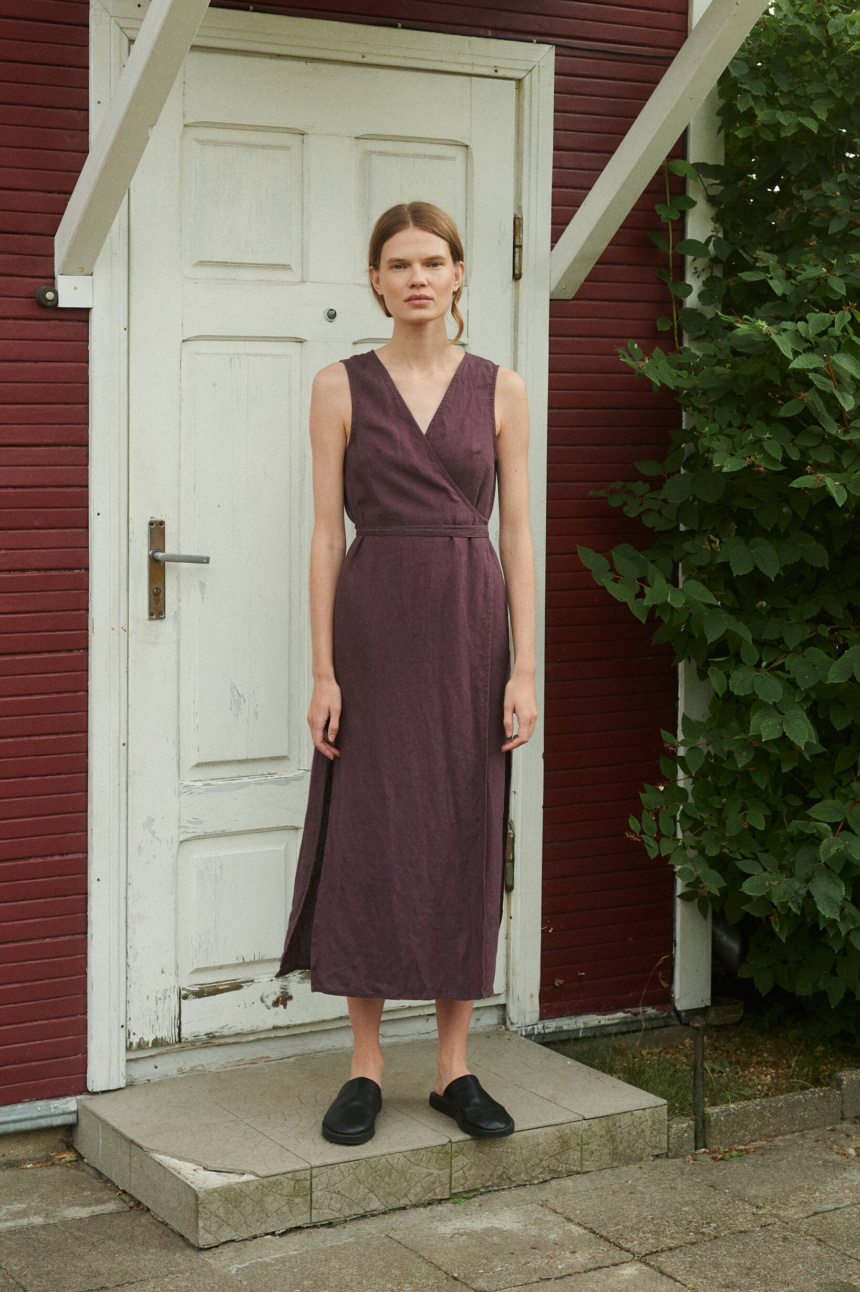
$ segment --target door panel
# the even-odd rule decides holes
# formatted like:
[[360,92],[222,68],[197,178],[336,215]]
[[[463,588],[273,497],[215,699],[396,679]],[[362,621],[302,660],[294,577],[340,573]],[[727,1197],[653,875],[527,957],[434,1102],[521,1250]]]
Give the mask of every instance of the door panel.
[[[396,201],[422,197],[450,210],[464,235],[469,280],[462,303],[469,349],[510,364],[513,331],[510,233],[514,207],[515,89],[504,80],[193,50],[156,128],[131,190],[130,366],[129,919],[129,1046],[134,1047],[311,1024],[346,1016],[345,1000],[310,992],[306,973],[276,981],[305,811],[312,746],[306,723],[311,679],[307,576],[313,515],[307,415],[311,377],[325,364],[381,344],[391,332],[366,282],[366,241],[377,214]],[[210,555],[210,564],[167,564],[165,617],[147,618],[147,535],[150,518],[165,519],[167,551]],[[495,988],[504,992],[504,945],[500,943]]]

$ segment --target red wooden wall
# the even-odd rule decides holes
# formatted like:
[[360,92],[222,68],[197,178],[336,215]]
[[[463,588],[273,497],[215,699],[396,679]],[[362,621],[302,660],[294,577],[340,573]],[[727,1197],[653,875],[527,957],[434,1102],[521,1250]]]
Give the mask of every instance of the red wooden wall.
[[[85,1081],[87,502],[87,425],[86,314],[43,310],[32,299],[36,286],[53,280],[52,237],[86,152],[88,0],[0,0],[0,150],[6,178],[0,204],[0,351],[4,360],[0,397],[5,422],[0,453],[0,789],[3,801],[0,843],[0,1103],[81,1092]],[[646,230],[654,225],[655,183],[575,300],[552,306],[548,495],[544,901],[542,1017],[667,1001],[671,961],[671,873],[624,837],[641,783],[654,773],[659,728],[674,721],[674,675],[630,615],[594,586],[575,558],[577,542],[605,549],[630,534],[620,517],[588,491],[630,473],[635,459],[655,456],[677,409],[620,365],[615,350],[632,336],[645,345],[657,339],[652,321],[665,307]],[[687,1],[536,0],[531,6],[368,0],[254,5],[212,0],[229,7],[555,43],[557,85],[553,236],[557,238],[686,35]]]
[[[652,185],[574,301],[552,304],[549,418],[543,902],[541,1017],[547,1018],[670,1001],[672,945],[672,871],[625,837],[642,783],[659,775],[660,729],[674,727],[676,684],[668,659],[651,648],[646,631],[583,570],[576,557],[577,543],[602,549],[632,538],[633,530],[604,500],[589,498],[589,491],[635,475],[634,461],[659,456],[667,427],[676,424],[678,406],[620,364],[616,351],[632,337],[646,347],[666,338],[655,331],[654,319],[667,311],[666,289],[652,274],[657,254],[645,231],[660,224],[652,207],[661,196],[662,174]],[[458,3],[400,0],[313,0],[300,6],[212,0],[225,7],[555,43],[556,69],[553,240],[558,238],[687,35],[687,0],[547,0]]]
[[43,310],[33,299],[36,286],[53,282],[53,235],[87,150],[88,0],[0,0],[0,295],[0,401],[3,427],[0,442],[0,945],[0,1104],[78,1093],[85,1089],[87,790],[87,318],[85,311]]

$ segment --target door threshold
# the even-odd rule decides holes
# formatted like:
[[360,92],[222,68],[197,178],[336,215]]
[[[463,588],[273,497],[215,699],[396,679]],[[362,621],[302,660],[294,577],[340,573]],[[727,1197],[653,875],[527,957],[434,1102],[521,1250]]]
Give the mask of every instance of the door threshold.
[[[270,1062],[305,1055],[319,1054],[347,1049],[352,1045],[352,1030],[347,1022],[336,1020],[287,1029],[279,1029],[260,1034],[243,1034],[181,1042],[170,1046],[128,1051],[126,1064],[127,1084],[131,1085],[185,1074],[255,1067]],[[380,1026],[381,1040],[416,1040],[436,1035],[435,1012],[434,1007],[412,1006],[402,1010],[384,1014]],[[505,1000],[501,995],[475,1005],[470,1031],[475,1032],[505,1026]]]

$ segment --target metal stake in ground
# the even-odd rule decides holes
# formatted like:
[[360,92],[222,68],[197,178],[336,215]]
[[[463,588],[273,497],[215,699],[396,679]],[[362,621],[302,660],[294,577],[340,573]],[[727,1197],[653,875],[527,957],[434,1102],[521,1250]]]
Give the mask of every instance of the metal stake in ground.
[[704,1083],[704,1043],[705,1021],[704,1015],[699,1015],[690,1020],[690,1026],[693,1030],[693,1099],[694,1121],[694,1143],[696,1151],[706,1146]]

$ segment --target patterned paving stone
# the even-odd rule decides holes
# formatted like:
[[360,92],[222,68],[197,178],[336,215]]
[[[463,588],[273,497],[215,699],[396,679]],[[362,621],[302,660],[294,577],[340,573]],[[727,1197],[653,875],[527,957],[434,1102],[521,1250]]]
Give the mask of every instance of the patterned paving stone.
[[478,1292],[494,1292],[542,1279],[555,1280],[565,1275],[628,1261],[630,1255],[536,1203],[504,1207],[499,1201],[485,1210],[476,1198],[454,1210],[428,1211],[412,1226],[398,1225],[396,1239]]
[[518,1288],[516,1292],[679,1292],[679,1284],[673,1279],[668,1278],[636,1262],[625,1264],[553,1280],[549,1285],[545,1282],[530,1284]]
[[860,1258],[860,1206],[851,1206],[821,1213],[803,1221],[797,1222],[794,1227],[853,1257]]
[[0,1233],[0,1267],[27,1292],[86,1292],[90,1289],[115,1288],[123,1283],[172,1274],[191,1268],[201,1259],[181,1237],[145,1213],[128,1211],[123,1214],[99,1215],[82,1220],[8,1230]]
[[376,1240],[334,1243],[327,1246],[314,1246],[313,1250],[243,1265],[234,1270],[234,1277],[254,1292],[391,1292],[462,1292],[462,1286],[437,1267],[389,1238],[384,1237]]
[[860,1262],[830,1248],[808,1235],[796,1233],[782,1223],[751,1232],[733,1235],[646,1258],[648,1264],[697,1292],[847,1292],[860,1286]]
[[699,1180],[713,1188],[754,1205],[766,1207],[782,1220],[793,1220],[835,1207],[860,1204],[860,1157],[846,1156],[846,1149],[857,1144],[860,1153],[859,1128],[849,1123],[831,1129],[794,1134],[761,1145],[755,1153],[723,1161],[700,1158],[695,1169]]
[[127,1211],[128,1203],[120,1198],[114,1185],[97,1179],[87,1168],[72,1164],[61,1166],[48,1166],[30,1169],[11,1167],[0,1170],[0,1231],[27,1226],[56,1223],[102,1213]]
[[697,1176],[699,1167],[671,1160],[629,1166],[550,1183],[540,1189],[541,1200],[574,1222],[592,1230],[638,1256],[773,1223],[773,1214],[704,1185]]

